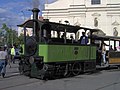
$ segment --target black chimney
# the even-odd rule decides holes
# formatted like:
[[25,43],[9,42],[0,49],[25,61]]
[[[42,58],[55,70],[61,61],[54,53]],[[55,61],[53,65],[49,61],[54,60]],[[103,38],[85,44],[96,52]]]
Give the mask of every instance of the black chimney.
[[[39,36],[38,27],[38,23],[36,22],[34,22],[33,31],[33,36],[35,36],[37,41],[39,41]],[[33,20],[38,20],[38,13],[41,11],[37,8],[33,8],[32,10],[33,14]]]
[[33,19],[36,19],[34,20],[38,19],[38,13],[41,11],[37,8],[33,8],[32,10],[33,14]]

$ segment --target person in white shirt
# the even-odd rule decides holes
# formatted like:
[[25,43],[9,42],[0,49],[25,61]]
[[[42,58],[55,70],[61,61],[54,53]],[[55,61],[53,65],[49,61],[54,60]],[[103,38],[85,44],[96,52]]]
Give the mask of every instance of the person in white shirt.
[[104,44],[103,43],[102,50],[103,63],[106,64],[106,49]]
[[6,62],[7,56],[7,52],[5,52],[3,47],[0,47],[0,76],[1,74],[3,78],[4,77],[6,73]]

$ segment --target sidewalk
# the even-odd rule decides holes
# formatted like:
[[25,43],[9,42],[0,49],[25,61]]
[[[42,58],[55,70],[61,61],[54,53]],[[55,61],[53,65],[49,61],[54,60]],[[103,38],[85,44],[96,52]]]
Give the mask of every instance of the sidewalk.
[[[11,63],[10,64],[10,65],[7,65],[6,68],[6,73],[5,78],[11,77],[17,75],[19,75],[18,65],[18,61],[16,61],[15,64]],[[11,65],[11,67],[9,66]]]

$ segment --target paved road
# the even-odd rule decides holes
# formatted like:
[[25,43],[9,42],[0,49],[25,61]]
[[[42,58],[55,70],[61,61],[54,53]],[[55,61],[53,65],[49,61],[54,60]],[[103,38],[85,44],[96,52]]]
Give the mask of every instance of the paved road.
[[9,64],[7,67],[7,74],[5,78],[0,77],[0,90],[120,90],[120,70],[118,70],[114,69],[105,71],[105,70],[90,74],[91,73],[88,73],[81,75],[75,77],[67,78],[52,80],[45,81],[33,78],[32,79],[30,78],[19,74],[18,71],[17,66],[18,68],[18,64],[12,64],[12,68],[9,68]]

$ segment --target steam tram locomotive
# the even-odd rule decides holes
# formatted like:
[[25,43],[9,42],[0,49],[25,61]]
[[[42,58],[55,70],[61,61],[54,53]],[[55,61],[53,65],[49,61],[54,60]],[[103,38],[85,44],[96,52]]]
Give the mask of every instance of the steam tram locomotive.
[[[91,36],[92,34],[92,33],[97,31],[98,30],[92,29],[76,26],[68,25],[57,23],[45,21],[40,21],[37,19],[39,10],[36,8],[35,8],[31,11],[33,11],[33,20],[29,20],[24,23],[24,24],[18,26],[24,27],[24,39],[25,43],[22,45],[23,49],[23,57],[19,66],[20,72],[21,72],[31,77],[42,78],[40,79],[47,78],[51,78],[63,76],[66,77],[72,74],[75,75],[77,75],[84,71],[91,71],[95,70],[96,66],[96,46],[93,46],[90,40],[90,43],[86,45],[80,45],[79,43],[75,42],[72,43],[72,40],[65,38],[67,37],[61,38],[60,35],[62,31],[66,37],[67,32],[68,33],[71,33],[75,35],[77,34],[78,30],[84,30],[85,32],[89,31]],[[33,35],[31,36],[26,35],[26,28],[32,28],[33,30]],[[54,31],[52,32],[56,31],[57,33],[57,37],[51,37],[51,32]]]
[[[22,58],[19,64],[19,68],[20,72],[31,77],[39,78],[43,79],[47,78],[66,77],[70,76],[71,75],[78,75],[82,72],[90,71],[94,71],[96,68],[96,62],[99,66],[101,62],[99,56],[97,52],[97,47],[95,43],[92,42],[96,40],[101,40],[103,41],[107,39],[101,39],[101,37],[93,37],[93,33],[98,32],[98,30],[97,29],[93,29],[82,27],[69,25],[52,22],[50,22],[47,20],[39,21],[37,17],[38,17],[39,9],[35,8],[32,10],[33,14],[33,20],[29,20],[24,23],[25,24],[17,25],[20,27],[24,27],[24,44],[22,44],[23,51],[21,57],[22,55]],[[67,33],[73,33],[76,38],[77,36],[78,31],[83,31],[83,29],[85,33],[89,32],[89,43],[84,45],[82,45],[78,42],[80,41],[74,41],[74,42],[66,37]],[[26,35],[26,28],[30,28],[33,30],[33,34],[30,36]],[[52,32],[56,32],[57,36],[56,37],[52,37]],[[113,55],[110,53],[109,54],[110,60],[111,60],[115,61],[112,59],[111,59]],[[61,37],[61,33],[64,33],[64,37],[63,38]],[[118,60],[119,58],[119,54],[118,56],[117,54],[118,59],[115,60]]]

